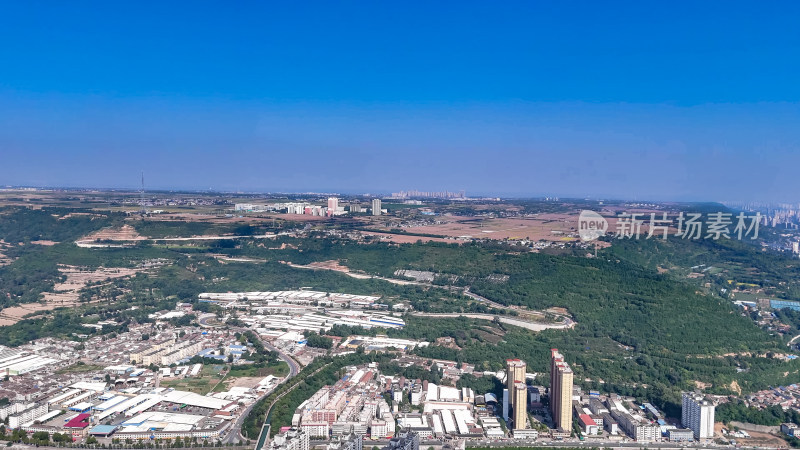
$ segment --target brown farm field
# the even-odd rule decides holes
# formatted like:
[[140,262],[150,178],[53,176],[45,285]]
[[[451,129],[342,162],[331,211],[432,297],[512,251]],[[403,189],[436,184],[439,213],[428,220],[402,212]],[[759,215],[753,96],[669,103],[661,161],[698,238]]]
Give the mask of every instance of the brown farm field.
[[495,239],[499,240],[514,239],[548,240],[555,241],[572,240],[576,235],[578,218],[578,214],[542,214],[534,217],[520,218],[484,218],[453,216],[446,216],[436,217],[444,223],[404,228],[405,232],[438,235],[452,237],[467,237],[475,239]]

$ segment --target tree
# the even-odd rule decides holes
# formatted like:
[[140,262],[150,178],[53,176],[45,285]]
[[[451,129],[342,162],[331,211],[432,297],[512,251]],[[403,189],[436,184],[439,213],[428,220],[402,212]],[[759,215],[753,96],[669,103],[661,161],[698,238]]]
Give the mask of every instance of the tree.
[[307,343],[306,345],[309,347],[325,349],[331,349],[333,345],[332,339],[328,337],[322,336],[314,332],[311,332],[306,335]]
[[32,438],[36,441],[40,441],[45,442],[49,441],[50,437],[48,432],[43,431],[41,432],[36,432],[32,434]]

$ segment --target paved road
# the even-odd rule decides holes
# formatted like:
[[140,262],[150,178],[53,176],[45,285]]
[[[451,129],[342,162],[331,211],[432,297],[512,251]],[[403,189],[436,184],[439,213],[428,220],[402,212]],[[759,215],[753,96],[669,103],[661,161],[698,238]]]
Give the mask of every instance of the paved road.
[[665,450],[676,450],[689,448],[706,449],[730,449],[735,448],[740,449],[757,448],[764,449],[769,447],[753,447],[744,446],[738,447],[722,445],[718,445],[711,443],[682,443],[662,442],[650,443],[624,442],[600,440],[594,440],[580,441],[576,440],[560,441],[516,440],[510,439],[496,442],[487,440],[470,441],[468,447],[475,447],[501,448],[506,447],[574,447],[578,448],[583,447],[611,448],[616,449],[645,448]]
[[487,314],[477,313],[425,313],[415,312],[411,315],[423,317],[465,317],[486,320],[494,320],[495,317],[498,317],[499,321],[503,323],[535,331],[542,331],[546,329],[562,329],[571,327],[567,324],[554,324],[533,322],[518,318],[512,318],[507,316]]
[[[284,396],[293,391],[300,383],[297,384],[288,389],[275,398],[268,408],[266,412],[265,418],[269,418],[272,409],[279,400]],[[329,363],[322,366],[309,375],[309,377],[315,375],[315,374],[329,366],[332,363]],[[258,447],[261,442],[260,436],[255,438],[257,439],[256,446],[256,450],[260,450]],[[264,447],[269,441],[269,436],[266,436],[266,438],[263,442]]]
[[[271,351],[278,353],[279,357],[289,365],[290,373],[286,380],[296,375],[300,370],[300,366],[292,357],[278,349],[268,342],[263,340],[255,333],[254,333],[264,347]],[[247,328],[235,327],[224,325],[213,325],[209,323],[211,320],[216,318],[216,314],[203,314],[198,317],[198,322],[201,327],[208,328],[227,327],[232,330],[242,333],[253,330]]]
[[[484,304],[501,310],[508,309],[534,313],[539,312],[534,310],[529,310],[523,307],[503,305],[495,302],[489,299],[469,291],[469,287],[449,286],[434,285],[433,283],[410,280],[403,280],[375,275],[371,275],[324,267],[294,264],[289,262],[288,265],[294,268],[316,270],[323,270],[339,272],[352,277],[362,279],[377,279],[400,285],[413,285],[438,288],[461,293],[475,300]],[[523,320],[517,317],[513,318],[506,316],[501,316],[501,322],[521,327],[535,331],[540,331],[550,328],[560,329],[573,327],[575,323],[573,319],[566,315],[550,313],[557,317],[563,317],[563,324],[544,324],[536,322]],[[456,317],[460,315],[471,317],[469,314],[456,314],[451,316],[443,315],[441,317]],[[473,318],[483,319],[482,315],[476,313]],[[414,315],[425,316],[425,314],[416,314]],[[435,317],[432,313],[430,316]]]
[[[289,367],[289,374],[274,388],[260,396],[257,400],[246,407],[232,424],[227,433],[222,439],[223,445],[247,440],[241,433],[241,429],[243,421],[250,412],[257,402],[269,395],[279,386],[298,374],[301,368],[299,364],[289,355],[283,352],[268,342],[261,339],[258,335],[254,333],[264,347],[269,350],[277,353],[280,359],[287,363]],[[201,327],[210,328],[214,328],[219,326],[209,324],[209,320],[217,318],[214,314],[204,314],[198,317],[198,322]],[[246,331],[253,331],[247,328],[233,327],[229,327],[229,329],[242,333]],[[248,438],[252,440],[257,439],[257,436]]]
[[[370,449],[374,446],[383,447],[389,445],[390,440],[375,440],[369,439],[365,437],[363,441],[363,446],[365,450]],[[425,448],[429,446],[441,446],[443,443],[443,441],[438,439],[433,439],[429,440],[424,440],[420,442],[420,449]],[[325,440],[314,439],[310,440],[310,447],[326,445],[332,442],[331,440]]]
[[[289,232],[281,232],[276,234],[252,235],[214,235],[187,237],[163,238],[146,238],[145,240],[157,242],[171,242],[194,241],[217,240],[248,239],[269,239],[289,234]],[[87,248],[121,247],[121,244],[109,243],[100,243],[90,240],[79,240],[75,242],[78,247]],[[114,239],[113,242],[142,242],[141,238],[135,239]]]
[[[621,449],[637,449],[644,448],[668,450],[693,449],[765,449],[770,447],[762,447],[744,446],[738,447],[709,444],[684,443],[683,446],[668,442],[652,443],[593,441],[579,441],[550,442],[523,440],[506,440],[501,442],[481,441],[468,441],[468,449],[478,447],[484,448],[525,447],[551,447],[555,448],[572,447],[591,447]],[[13,450],[17,449],[64,450],[64,447],[38,446],[14,443],[9,449]],[[375,445],[381,447],[388,444],[388,441],[378,441],[364,440],[364,448],[370,448]],[[421,442],[420,448],[431,446],[440,446],[442,441],[434,440]],[[231,450],[251,450],[253,446],[225,447]],[[310,445],[324,445],[330,441],[321,440],[311,440]]]
[[[289,356],[281,352],[266,342],[262,341],[263,345],[270,350],[275,351],[279,354],[280,358],[289,364],[290,373],[282,381],[271,390],[260,396],[257,400],[246,407],[238,416],[234,423],[230,427],[228,432],[222,440],[223,445],[230,443],[234,443],[247,440],[241,433],[242,425],[244,420],[256,404],[256,403],[272,393],[279,386],[298,374],[300,370],[299,364]],[[259,436],[247,437],[253,441]]]

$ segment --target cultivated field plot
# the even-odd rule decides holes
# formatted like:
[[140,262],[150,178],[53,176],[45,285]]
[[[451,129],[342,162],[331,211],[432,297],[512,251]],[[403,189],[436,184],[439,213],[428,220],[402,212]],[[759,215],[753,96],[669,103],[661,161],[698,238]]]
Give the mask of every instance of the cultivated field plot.
[[560,241],[574,239],[578,224],[578,213],[574,214],[543,214],[527,218],[489,218],[449,216],[436,217],[444,223],[439,224],[411,227],[405,227],[403,232],[438,235],[453,237],[467,237],[475,239],[520,239]]
[[[369,236],[379,241],[384,241],[398,243],[415,243],[419,241],[424,243],[429,242],[453,242],[453,239],[437,237],[420,236],[388,233],[390,232],[384,233],[369,231],[362,231],[361,234],[365,236]],[[410,229],[406,229],[403,231],[414,232]]]
[[23,319],[26,315],[50,310],[60,307],[68,307],[77,305],[81,290],[90,283],[102,282],[107,280],[128,277],[145,270],[141,268],[99,268],[94,270],[80,267],[61,265],[59,269],[60,273],[66,276],[66,281],[59,283],[55,283],[54,292],[43,292],[44,303],[31,303],[11,307],[0,310],[0,326],[11,325]]
[[163,387],[173,388],[177,390],[182,390],[205,395],[218,386],[223,389],[225,384],[221,383],[222,377],[219,372],[223,370],[224,364],[219,365],[204,365],[198,377],[162,378],[159,384]]
[[[579,211],[564,213],[545,213],[517,218],[492,218],[449,216],[437,216],[436,219],[442,223],[427,225],[404,227],[403,231],[409,233],[427,234],[457,238],[508,240],[518,240],[525,239],[535,241],[573,241],[578,240]],[[640,209],[623,210],[640,216],[636,220],[642,222],[639,229],[642,237],[646,236],[649,230],[648,224],[651,213],[655,213],[658,219],[663,211]],[[608,223],[608,231],[612,233],[618,231],[616,214],[621,211],[603,209],[601,213]],[[668,233],[673,234],[678,231],[671,226]],[[414,243],[419,238],[408,236]]]

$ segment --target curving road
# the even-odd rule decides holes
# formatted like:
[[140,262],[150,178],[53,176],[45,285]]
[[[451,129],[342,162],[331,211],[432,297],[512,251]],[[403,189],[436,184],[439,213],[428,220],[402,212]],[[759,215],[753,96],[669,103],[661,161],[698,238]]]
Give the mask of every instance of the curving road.
[[523,319],[489,314],[477,313],[427,313],[415,312],[410,315],[422,317],[444,317],[448,318],[463,317],[492,321],[497,317],[500,322],[534,331],[542,331],[548,329],[564,329],[572,327],[571,323],[558,324],[541,323],[529,321]]
[[[241,433],[242,424],[245,418],[250,412],[257,402],[269,395],[279,386],[298,374],[300,370],[300,365],[293,358],[262,339],[258,335],[254,333],[262,345],[269,350],[277,353],[280,359],[287,363],[289,367],[289,374],[271,390],[258,397],[256,401],[247,406],[232,424],[227,434],[221,440],[224,445],[237,442],[247,440]],[[211,319],[215,319],[217,315],[211,314],[203,314],[197,319],[200,326],[206,328],[213,328],[224,327],[221,325],[212,325],[208,323]],[[230,329],[242,333],[246,331],[253,331],[247,328],[227,326]],[[250,437],[250,439],[256,439],[257,437]]]
[[257,235],[206,235],[187,237],[157,238],[134,238],[112,239],[113,242],[103,243],[98,243],[92,240],[80,239],[74,242],[78,247],[85,248],[101,248],[122,247],[125,245],[120,243],[131,242],[135,243],[144,241],[163,242],[203,241],[214,240],[252,239],[271,239],[280,236],[289,235],[289,232],[280,232],[280,233]]

